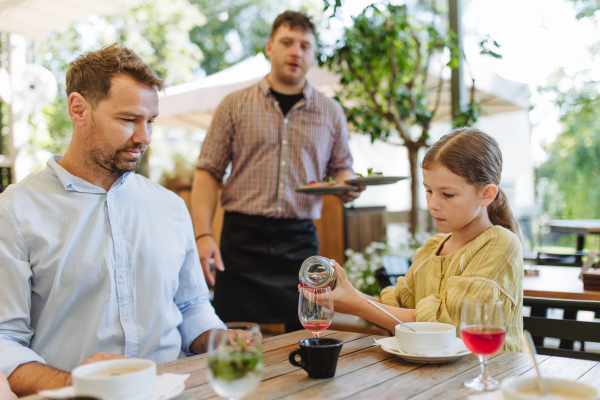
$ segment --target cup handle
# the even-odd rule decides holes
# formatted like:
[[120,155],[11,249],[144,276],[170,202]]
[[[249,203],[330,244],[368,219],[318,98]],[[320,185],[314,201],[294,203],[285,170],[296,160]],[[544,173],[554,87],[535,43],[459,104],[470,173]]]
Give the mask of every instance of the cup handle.
[[[304,369],[306,369],[303,362],[302,363],[302,358],[299,347],[298,349],[292,350],[289,354],[289,361],[293,366],[300,367]],[[300,356],[300,362],[296,360],[296,355]]]

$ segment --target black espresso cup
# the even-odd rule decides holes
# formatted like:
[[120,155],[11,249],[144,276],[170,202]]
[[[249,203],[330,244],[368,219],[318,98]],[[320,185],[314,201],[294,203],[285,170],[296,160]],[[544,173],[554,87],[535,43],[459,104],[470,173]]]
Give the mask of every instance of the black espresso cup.
[[[289,353],[289,362],[293,365],[302,368],[307,371],[310,378],[324,379],[334,377],[339,356],[343,343],[341,340],[328,338],[311,338],[301,340],[299,343],[300,348],[294,350]],[[295,360],[298,354],[300,357],[300,361]]]

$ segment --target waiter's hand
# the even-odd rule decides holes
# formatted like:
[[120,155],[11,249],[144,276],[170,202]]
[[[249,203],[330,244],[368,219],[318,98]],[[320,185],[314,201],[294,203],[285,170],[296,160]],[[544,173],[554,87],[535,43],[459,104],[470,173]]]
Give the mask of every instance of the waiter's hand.
[[365,190],[365,186],[359,186],[357,191],[349,191],[341,193],[335,194],[335,195],[341,199],[343,203],[346,203],[354,200],[359,197],[360,193]]
[[199,238],[196,242],[200,259],[200,260],[206,281],[210,286],[214,286],[215,280],[210,271],[210,260],[214,258],[215,266],[219,271],[224,271],[224,268],[219,248],[212,236],[204,236]]

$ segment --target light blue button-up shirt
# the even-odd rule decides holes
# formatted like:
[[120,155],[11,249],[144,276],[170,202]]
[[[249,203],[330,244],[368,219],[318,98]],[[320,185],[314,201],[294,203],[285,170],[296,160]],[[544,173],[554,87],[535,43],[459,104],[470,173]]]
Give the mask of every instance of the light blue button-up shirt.
[[175,360],[189,350],[191,343],[202,333],[213,328],[225,328],[209,302],[207,287],[199,261],[191,220],[185,204],[181,198],[140,175],[129,173],[120,177],[108,191],[72,175],[59,165],[60,155],[48,160],[46,170],[26,177],[21,183],[9,186],[0,196],[0,368],[8,377],[20,364],[35,361],[70,370],[97,352],[117,354],[132,358],[147,358],[159,363]]

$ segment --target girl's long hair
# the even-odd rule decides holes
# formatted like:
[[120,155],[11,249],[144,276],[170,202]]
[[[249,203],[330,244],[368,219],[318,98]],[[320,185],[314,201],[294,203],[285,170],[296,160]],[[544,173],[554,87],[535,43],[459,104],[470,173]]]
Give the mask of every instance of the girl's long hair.
[[487,207],[488,215],[492,224],[501,226],[512,231],[523,242],[519,226],[510,208],[507,196],[499,186],[502,169],[502,154],[496,141],[490,136],[476,128],[458,128],[438,140],[427,152],[421,165],[423,169],[433,168],[437,164],[442,165],[447,168],[453,173],[466,179],[468,183],[482,187],[491,184],[498,186],[498,193],[495,199]]

